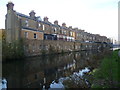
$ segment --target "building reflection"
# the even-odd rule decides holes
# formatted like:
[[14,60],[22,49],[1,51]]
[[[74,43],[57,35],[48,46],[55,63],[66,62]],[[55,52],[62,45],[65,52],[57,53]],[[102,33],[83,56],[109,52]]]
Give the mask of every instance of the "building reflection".
[[38,57],[34,57],[26,58],[25,60],[17,61],[11,63],[7,63],[3,64],[3,77],[5,77],[7,79],[8,83],[8,88],[42,88],[44,84],[47,87],[45,88],[49,88],[49,87],[53,80],[60,79],[58,78],[65,77],[69,76],[74,73],[72,72],[77,72],[82,69],[86,67],[93,67],[95,66],[91,66],[94,60],[93,60],[92,56],[97,54],[100,52],[83,51],[79,52],[67,53],[65,54],[49,55]]

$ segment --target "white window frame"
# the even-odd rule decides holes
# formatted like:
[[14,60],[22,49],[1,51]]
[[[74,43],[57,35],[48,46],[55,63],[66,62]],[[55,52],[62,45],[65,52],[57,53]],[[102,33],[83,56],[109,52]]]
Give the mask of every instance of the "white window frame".
[[57,32],[57,28],[54,28],[55,32],[56,34]]
[[73,36],[73,32],[70,32],[70,36]]
[[28,38],[28,32],[24,32],[24,37],[27,38]]
[[41,24],[39,22],[38,26],[41,27]]
[[43,30],[45,30],[45,25],[43,25]]
[[28,28],[28,25],[29,27],[28,20],[25,20],[25,24]]

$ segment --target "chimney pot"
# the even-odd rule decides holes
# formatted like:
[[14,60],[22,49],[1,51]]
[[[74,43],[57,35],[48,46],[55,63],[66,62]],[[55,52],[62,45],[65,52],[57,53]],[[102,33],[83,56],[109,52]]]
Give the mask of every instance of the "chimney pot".
[[47,22],[48,22],[49,17],[48,19],[48,17],[44,17],[44,21]]
[[11,2],[7,2],[9,3],[5,6],[7,6],[7,10],[13,10],[14,6],[15,5]]
[[69,26],[69,29],[72,29],[72,26]]
[[37,14],[33,11],[35,10],[33,10],[29,13],[30,17],[35,18],[35,14]]
[[58,21],[56,19],[54,22],[55,25],[58,25]]
[[66,24],[64,23],[61,25],[64,27],[66,27]]

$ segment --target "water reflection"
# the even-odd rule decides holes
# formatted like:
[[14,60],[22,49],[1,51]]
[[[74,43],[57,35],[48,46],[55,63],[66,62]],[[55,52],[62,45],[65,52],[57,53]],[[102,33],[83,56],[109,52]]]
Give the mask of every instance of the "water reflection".
[[1,87],[0,86],[1,89],[4,88],[4,90],[6,90],[7,86],[7,81],[4,77],[2,80]]
[[44,88],[50,88],[51,84],[54,82],[56,84],[54,81],[58,80],[63,77],[68,77],[73,74],[73,73],[78,72],[86,67],[91,68],[95,68],[97,64],[94,64],[98,61],[92,57],[95,55],[100,55],[101,52],[95,51],[83,51],[81,52],[67,53],[63,55],[62,54],[52,55],[48,55],[39,57],[35,57],[27,58],[24,60],[17,61],[6,63],[3,64],[3,77],[5,77],[8,82],[7,84],[8,88]]

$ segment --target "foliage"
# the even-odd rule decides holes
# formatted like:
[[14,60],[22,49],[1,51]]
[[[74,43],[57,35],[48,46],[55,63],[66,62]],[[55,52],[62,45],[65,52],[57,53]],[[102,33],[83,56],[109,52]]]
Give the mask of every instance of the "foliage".
[[23,40],[17,40],[11,43],[7,43],[4,39],[2,42],[2,52],[3,60],[9,60],[20,59],[24,57],[24,53],[23,44]]
[[65,54],[65,51],[62,49],[61,53],[62,55]]
[[41,54],[42,56],[46,55],[46,50],[42,49],[41,52]]
[[49,54],[54,54],[55,52],[54,47],[50,45],[49,50]]
[[92,78],[94,79],[89,81],[92,83],[92,86],[90,87],[95,88],[116,88],[120,87],[120,81],[118,71],[119,70],[118,65],[120,65],[120,57],[118,57],[118,50],[114,51],[113,51],[112,55],[106,56],[102,61],[100,66],[97,70],[93,70],[92,74],[94,78]]
[[73,76],[75,77],[70,77],[67,79],[63,81],[63,83],[66,89],[68,89],[68,90],[72,88],[88,88],[88,86],[85,81],[86,80],[78,76]]

